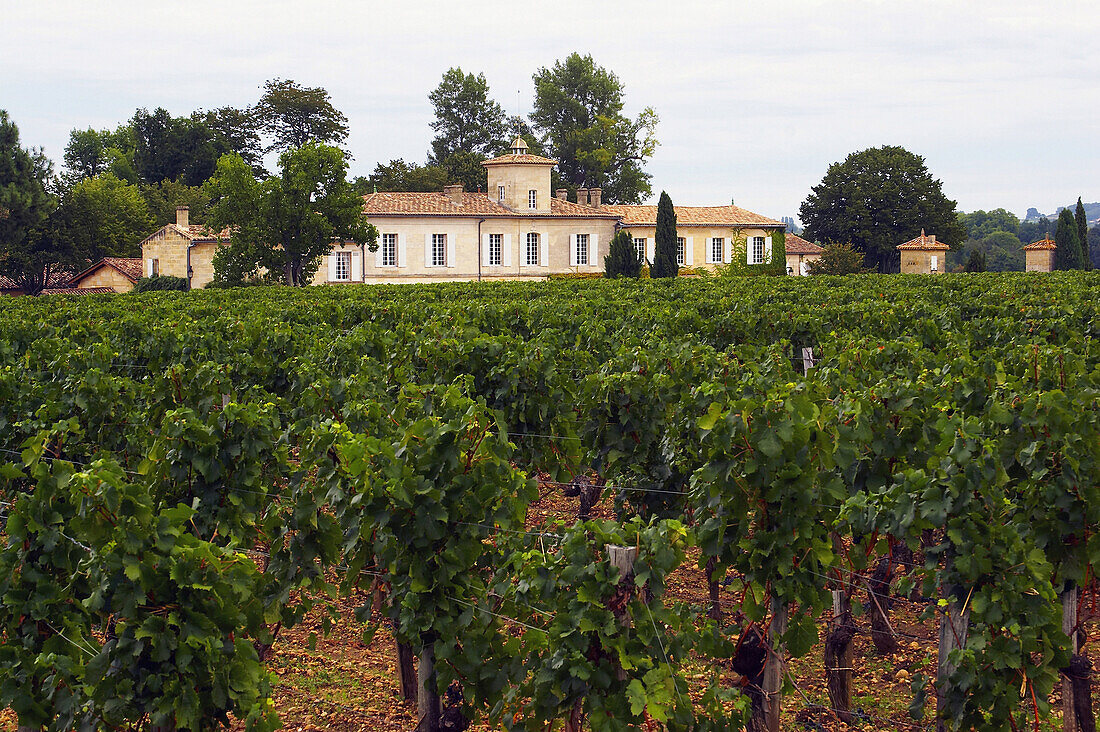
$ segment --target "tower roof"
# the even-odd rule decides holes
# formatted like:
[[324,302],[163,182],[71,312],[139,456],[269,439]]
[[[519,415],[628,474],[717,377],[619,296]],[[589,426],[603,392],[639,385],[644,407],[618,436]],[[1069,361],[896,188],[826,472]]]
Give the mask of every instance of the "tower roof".
[[1050,239],[1049,234],[1043,239],[1025,246],[1023,251],[1030,251],[1053,250],[1057,248],[1054,240]]

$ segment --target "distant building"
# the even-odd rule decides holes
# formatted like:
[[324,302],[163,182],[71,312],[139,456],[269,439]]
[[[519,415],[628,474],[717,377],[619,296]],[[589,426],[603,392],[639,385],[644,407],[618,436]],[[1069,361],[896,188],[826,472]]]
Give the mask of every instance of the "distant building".
[[900,273],[933,274],[942,274],[946,267],[946,254],[949,249],[947,244],[937,241],[935,235],[926,235],[922,228],[920,236],[896,246],[900,253],[901,265]]
[[[509,153],[481,163],[487,168],[488,192],[466,192],[461,185],[448,185],[440,192],[379,192],[364,196],[364,212],[380,234],[376,253],[355,242],[337,242],[318,268],[313,284],[539,279],[555,273],[600,273],[612,238],[618,230],[628,230],[640,254],[653,261],[657,206],[611,205],[603,203],[600,188],[578,189],[576,202],[567,201],[567,189],[551,190],[551,170],[558,161],[531,154],[522,138],[515,139]],[[742,257],[749,265],[771,261],[772,234],[783,230],[783,223],[731,205],[710,207],[676,206],[679,263],[684,266],[713,267]],[[213,277],[213,253],[229,241],[229,231],[215,235],[200,226],[189,226],[186,208],[181,208],[175,225],[166,225],[142,242],[145,275],[160,274],[187,277],[192,288],[204,287]]]
[[109,291],[119,293],[130,292],[142,275],[142,258],[127,258],[105,257],[72,278],[65,289],[92,290],[101,291],[105,287]]
[[788,274],[795,276],[807,276],[809,272],[809,263],[820,259],[824,249],[820,246],[792,233],[787,233],[785,237],[785,247],[786,265]]
[[1056,248],[1056,243],[1047,236],[1042,240],[1027,245],[1023,248],[1025,253],[1025,271],[1032,272],[1052,272],[1054,268],[1054,260]]

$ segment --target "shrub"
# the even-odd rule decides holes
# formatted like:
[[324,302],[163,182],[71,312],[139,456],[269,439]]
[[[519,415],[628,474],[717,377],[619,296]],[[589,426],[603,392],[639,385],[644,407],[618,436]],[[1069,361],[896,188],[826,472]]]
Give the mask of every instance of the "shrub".
[[845,244],[826,244],[820,260],[809,262],[808,268],[810,275],[840,275],[866,273],[863,254],[847,243]]
[[133,292],[139,293],[143,292],[162,291],[186,291],[190,289],[187,278],[163,275],[154,275],[139,279],[134,288]]
[[638,278],[641,272],[642,260],[634,246],[633,239],[629,231],[622,230],[615,235],[610,244],[608,253],[605,257],[605,277],[610,279],[620,277]]

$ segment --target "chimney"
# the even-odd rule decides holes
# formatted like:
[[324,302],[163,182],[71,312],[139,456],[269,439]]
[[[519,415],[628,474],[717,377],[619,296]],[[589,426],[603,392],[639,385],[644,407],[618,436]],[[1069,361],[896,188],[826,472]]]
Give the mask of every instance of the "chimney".
[[176,225],[183,227],[189,227],[189,206],[185,205],[176,206]]
[[454,205],[459,206],[463,203],[463,184],[455,184],[453,185],[448,185],[443,187],[443,192],[451,201]]
[[601,188],[591,188],[589,191],[589,205],[595,208],[599,208],[601,204]]
[[589,190],[586,188],[577,188],[577,203],[581,205],[588,205],[589,199]]
[[560,188],[556,190],[556,198],[563,201],[566,201],[568,196],[568,188]]

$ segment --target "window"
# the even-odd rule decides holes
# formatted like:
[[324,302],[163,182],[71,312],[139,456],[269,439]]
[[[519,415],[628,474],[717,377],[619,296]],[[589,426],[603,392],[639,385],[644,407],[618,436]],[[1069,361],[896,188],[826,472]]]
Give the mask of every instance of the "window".
[[589,249],[588,251],[589,238],[589,234],[576,234],[577,249],[576,258],[577,265],[589,265]]
[[351,278],[350,274],[351,268],[351,252],[340,251],[335,253],[335,281],[349,281]]
[[503,234],[489,234],[488,263],[491,266],[500,266],[502,263]]
[[724,238],[711,238],[711,262],[716,263],[723,263],[724,259],[725,249]]
[[438,267],[447,266],[447,249],[446,234],[432,234],[431,259],[431,265]]
[[686,259],[686,239],[683,237],[677,237],[677,252],[676,257],[678,266],[684,266]]
[[935,272],[938,270],[938,255],[930,255],[930,271]]
[[525,257],[524,261],[526,266],[537,266],[539,263],[539,234],[532,232],[527,234],[526,239]]
[[159,276],[160,272],[159,265],[159,259],[155,258],[151,260],[151,276]]
[[750,242],[751,248],[750,252],[751,256],[750,264],[760,264],[764,263],[765,238],[761,236],[753,237]]
[[637,254],[640,260],[645,261],[646,259],[646,238],[634,238],[633,241]]
[[397,234],[382,234],[381,250],[381,260],[382,266],[397,266]]
[[499,184],[498,189],[498,201],[503,203],[505,199],[505,186]]
[[529,190],[529,209],[537,209],[537,190]]

